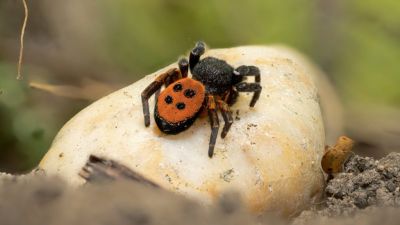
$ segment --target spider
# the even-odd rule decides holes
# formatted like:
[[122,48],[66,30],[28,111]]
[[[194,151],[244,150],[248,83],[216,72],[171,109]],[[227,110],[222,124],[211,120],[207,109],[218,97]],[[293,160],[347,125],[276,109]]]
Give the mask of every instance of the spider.
[[[210,56],[200,59],[201,55],[205,53],[205,44],[198,41],[190,53],[189,60],[183,58],[178,61],[179,68],[173,68],[157,76],[155,80],[142,91],[141,95],[144,117],[144,123],[147,128],[150,124],[150,117],[148,100],[154,93],[156,102],[154,112],[155,121],[159,129],[166,134],[176,134],[185,130],[191,126],[199,115],[207,111],[211,127],[211,133],[208,150],[208,156],[212,158],[219,129],[219,121],[217,110],[219,110],[224,120],[224,125],[221,134],[221,138],[225,138],[233,122],[232,114],[229,107],[235,103],[240,92],[254,92],[249,107],[254,107],[260,95],[262,88],[260,84],[260,72],[257,66],[242,65],[235,69],[225,61]],[[255,83],[242,82],[246,76],[255,76]],[[188,77],[189,68],[193,78]],[[166,88],[160,93],[163,84]]]

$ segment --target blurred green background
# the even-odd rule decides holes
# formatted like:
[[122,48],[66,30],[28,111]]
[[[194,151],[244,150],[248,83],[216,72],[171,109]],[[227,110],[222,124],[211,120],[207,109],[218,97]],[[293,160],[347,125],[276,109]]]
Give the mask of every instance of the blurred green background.
[[[398,110],[400,103],[400,2],[395,0],[280,0],[250,0],[246,1],[230,0],[211,1],[155,0],[101,0],[93,1],[71,0],[28,0],[30,15],[26,32],[23,72],[25,80],[16,81],[16,64],[19,48],[19,34],[23,18],[23,6],[20,0],[0,0],[0,171],[23,172],[34,167],[47,150],[56,133],[69,118],[96,99],[121,87],[128,85],[141,77],[175,61],[189,50],[197,40],[204,40],[210,47],[226,47],[250,44],[269,44],[280,43],[296,48],[310,57],[325,71],[336,86],[344,104],[347,133],[359,141],[366,151],[373,151],[378,155],[397,149],[400,144],[400,114]],[[31,82],[42,84],[62,85],[63,91],[46,92],[28,87]]]

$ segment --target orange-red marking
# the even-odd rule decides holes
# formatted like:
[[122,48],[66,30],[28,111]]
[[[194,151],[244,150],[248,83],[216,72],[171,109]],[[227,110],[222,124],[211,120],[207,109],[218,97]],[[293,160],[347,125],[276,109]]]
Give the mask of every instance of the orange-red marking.
[[[164,90],[160,94],[157,101],[158,106],[158,110],[159,116],[168,122],[177,123],[185,120],[192,117],[199,111],[202,106],[205,96],[205,89],[202,83],[193,79],[189,78],[183,78],[171,84]],[[192,89],[196,94],[190,98],[185,96],[185,90]],[[175,91],[173,87],[177,84],[181,84],[183,88],[179,91]],[[168,96],[172,97],[172,101],[169,105],[165,100]],[[178,103],[184,103],[184,109],[178,109],[177,106]]]

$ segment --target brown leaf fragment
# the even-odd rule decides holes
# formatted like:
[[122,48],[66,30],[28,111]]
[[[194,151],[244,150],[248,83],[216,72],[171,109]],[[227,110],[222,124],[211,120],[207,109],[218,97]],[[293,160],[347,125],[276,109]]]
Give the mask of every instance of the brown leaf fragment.
[[344,136],[340,136],[342,137],[339,137],[336,143],[333,147],[326,146],[324,155],[323,156],[321,162],[322,169],[323,169],[325,173],[329,174],[338,173],[342,171],[343,165],[351,153],[351,151],[354,145],[354,141],[348,137]]

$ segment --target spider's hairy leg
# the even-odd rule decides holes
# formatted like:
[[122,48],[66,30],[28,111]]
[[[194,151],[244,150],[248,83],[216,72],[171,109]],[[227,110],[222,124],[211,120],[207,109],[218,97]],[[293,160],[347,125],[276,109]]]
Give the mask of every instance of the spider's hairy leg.
[[243,65],[241,66],[240,66],[234,70],[234,75],[239,76],[254,76],[255,78],[255,83],[248,83],[242,82],[235,85],[237,91],[242,92],[254,92],[252,99],[250,103],[250,107],[254,107],[256,103],[260,96],[262,88],[260,84],[261,80],[260,71],[258,67],[254,66],[249,66]]
[[230,128],[233,123],[232,112],[231,112],[229,107],[227,103],[221,100],[218,100],[218,107],[223,117],[224,121],[224,126],[221,134],[221,138],[225,138]]
[[211,159],[214,153],[214,149],[216,141],[218,135],[219,125],[219,119],[217,113],[217,108],[214,96],[210,95],[208,95],[207,98],[207,106],[208,114],[211,126],[211,134],[210,138],[208,154]]
[[187,59],[185,58],[181,58],[178,62],[179,69],[181,73],[182,77],[182,78],[186,78],[188,75],[188,71],[189,63]]
[[205,44],[203,42],[199,41],[200,42],[197,42],[195,46],[190,53],[189,62],[189,66],[191,71],[192,71],[195,65],[199,62],[200,58],[201,55],[204,54],[205,50]]
[[[165,88],[169,86],[170,84],[175,82],[176,81],[182,78],[182,76],[180,72],[181,71],[177,71],[172,74],[171,74],[165,78],[164,82],[164,86]],[[173,69],[177,70],[176,68]]]
[[236,83],[235,87],[238,92],[254,92],[254,94],[250,103],[250,107],[254,107],[254,106],[259,98],[262,88],[260,84],[258,83],[250,83],[242,82],[237,84]]
[[178,77],[181,75],[180,74],[177,68],[173,68],[157,76],[155,80],[149,85],[145,88],[141,94],[142,105],[144,117],[144,122],[146,127],[150,125],[150,116],[148,99],[154,94],[158,95],[157,94],[165,82],[172,77]]
[[237,99],[239,95],[238,91],[233,88],[233,86],[232,86],[229,91],[229,92],[224,101],[229,105],[227,106],[232,106],[235,102],[236,104]]

